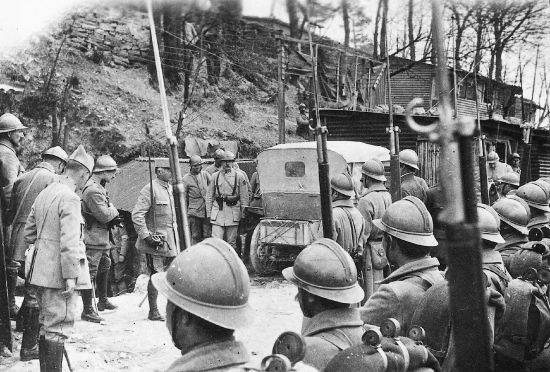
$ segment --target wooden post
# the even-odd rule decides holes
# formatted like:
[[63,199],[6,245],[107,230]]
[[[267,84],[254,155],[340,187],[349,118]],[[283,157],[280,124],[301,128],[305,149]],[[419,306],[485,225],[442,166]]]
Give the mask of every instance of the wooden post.
[[[338,52],[337,72],[337,87],[336,102],[338,105],[339,101],[340,79],[340,66],[341,52]],[[344,57],[345,59],[345,54]]]
[[279,139],[279,144],[285,143],[285,117],[286,113],[285,106],[284,77],[283,60],[284,50],[284,46],[280,37],[282,33],[280,30],[276,38],[277,42],[278,60],[278,117]]
[[357,90],[357,82],[358,64],[358,56],[356,56],[355,60],[355,64],[354,83],[353,102],[352,104],[353,110],[356,110],[357,102],[357,95],[358,97]]

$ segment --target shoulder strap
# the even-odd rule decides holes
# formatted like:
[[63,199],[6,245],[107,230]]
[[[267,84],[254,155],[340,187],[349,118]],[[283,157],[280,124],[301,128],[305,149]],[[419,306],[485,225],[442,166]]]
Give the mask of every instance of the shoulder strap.
[[236,190],[237,186],[237,172],[235,171],[234,183],[232,193],[231,195],[235,195]]
[[34,246],[34,250],[32,253],[32,258],[30,266],[27,277],[28,283],[31,280],[36,257],[38,250],[38,246],[36,245],[36,241],[40,238],[46,218],[56,198],[53,198],[51,202],[45,212],[40,224],[37,225],[37,237]]
[[[346,209],[348,208],[341,208],[345,213],[347,216],[350,223],[353,244],[356,245],[358,241],[357,237],[357,233],[353,219],[350,212]],[[356,249],[358,247],[352,247],[352,249]],[[350,252],[350,254],[353,253],[355,252]]]
[[406,280],[412,284],[420,287],[426,291],[430,288],[431,288],[434,283],[428,280],[423,276],[416,273],[412,273],[410,274],[405,276],[399,279],[399,281],[404,281]]
[[220,173],[218,172],[215,183],[217,194],[217,196],[220,196],[221,194],[219,188],[219,181]]
[[[25,191],[22,198],[21,197],[21,201],[25,199],[28,194],[28,193],[35,181],[40,171],[41,170],[38,170],[33,177],[29,185]],[[21,209],[23,203],[20,202],[17,208],[16,212],[14,216],[13,221],[16,221],[19,216]]]
[[333,345],[341,351],[353,346],[353,341],[348,337],[346,333],[340,329],[336,328],[328,332],[323,333],[316,336],[311,337],[318,337],[324,340]]

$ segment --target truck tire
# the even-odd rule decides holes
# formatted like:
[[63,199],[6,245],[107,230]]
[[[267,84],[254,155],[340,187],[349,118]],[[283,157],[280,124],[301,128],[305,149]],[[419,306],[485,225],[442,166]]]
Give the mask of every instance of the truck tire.
[[255,272],[259,275],[263,276],[271,274],[275,271],[268,263],[268,258],[262,246],[258,244],[259,226],[255,227],[250,243],[250,262]]

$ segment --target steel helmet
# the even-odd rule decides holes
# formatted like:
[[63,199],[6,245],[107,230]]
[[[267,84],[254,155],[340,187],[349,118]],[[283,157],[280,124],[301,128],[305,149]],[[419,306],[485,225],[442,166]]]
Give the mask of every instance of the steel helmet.
[[63,161],[63,162],[67,162],[68,158],[68,154],[59,146],[55,146],[44,151],[42,155],[42,157],[49,156],[55,157]]
[[530,219],[530,214],[528,205],[524,205],[515,198],[500,198],[491,206],[498,215],[502,221],[515,229],[524,235],[528,234],[527,225]]
[[222,149],[217,149],[214,153],[213,157],[215,158],[213,159],[222,159],[224,157],[225,151]]
[[413,150],[409,149],[405,149],[401,151],[400,150],[399,157],[400,163],[407,165],[417,170],[419,169],[418,164],[418,157],[417,153]]
[[517,153],[513,153],[512,156],[512,158],[516,158],[520,159],[521,158],[519,154]]
[[364,297],[364,292],[357,282],[357,270],[354,262],[350,255],[336,242],[327,238],[320,238],[302,250],[296,259],[293,266],[283,270],[283,276],[292,283],[302,289],[317,296],[338,302],[352,304],[360,302]]
[[347,174],[341,173],[332,177],[330,181],[331,187],[338,192],[344,195],[351,197],[355,196],[355,191],[351,177]]
[[540,242],[528,242],[522,246],[520,250],[509,257],[509,270],[512,277],[515,278],[524,275],[530,267],[538,270],[543,266],[543,256],[548,250],[546,246]]
[[523,198],[530,207],[535,208],[541,210],[545,212],[550,212],[550,209],[548,201],[549,196],[546,189],[542,184],[542,182],[530,182],[520,187],[519,187],[516,193],[517,196]]
[[189,164],[191,166],[193,166],[203,164],[201,157],[197,155],[193,155],[190,157]]
[[79,145],[77,149],[69,156],[68,162],[70,161],[74,161],[79,163],[83,166],[87,168],[91,175],[94,167],[94,160],[92,156],[86,153],[85,149],[84,149],[83,145]]
[[1,116],[0,117],[0,133],[5,133],[13,131],[18,130],[26,129],[27,127],[23,125],[19,119],[14,115],[10,113],[6,113]]
[[377,159],[369,159],[362,165],[361,170],[362,174],[374,179],[382,182],[387,180],[384,174],[384,167],[381,161]]
[[550,199],[550,183],[548,183],[543,180],[542,180],[531,181],[544,189],[549,199]]
[[236,329],[250,323],[253,316],[253,312],[248,302],[250,290],[250,281],[246,268],[233,248],[223,240],[216,238],[208,238],[178,254],[166,272],[154,274],[152,278],[153,285],[170,301],[182,309],[218,326],[229,329]]
[[518,173],[514,172],[508,172],[501,177],[499,181],[502,183],[504,183],[517,186],[519,187],[520,180],[520,176]]
[[498,162],[500,158],[498,154],[494,151],[492,151],[487,154],[487,163],[494,163]]
[[536,181],[541,181],[545,182],[550,185],[550,177],[542,177],[540,178]]
[[415,196],[407,196],[406,197],[390,205],[381,219],[377,219],[373,221],[374,225],[383,231],[399,239],[415,244],[423,246],[437,246],[438,243],[433,234],[433,222],[432,218],[423,202]]
[[231,161],[231,162],[235,160],[235,154],[230,151],[224,151],[224,155],[223,156],[220,160],[225,161]]
[[492,242],[497,243],[505,243],[505,241],[500,234],[500,218],[496,211],[488,205],[479,203],[477,205],[478,221],[478,225],[482,239]]
[[108,171],[116,171],[118,170],[116,161],[110,156],[108,155],[101,155],[96,161],[95,166],[93,171],[94,173],[98,173]]
[[306,107],[307,106],[303,103],[300,103],[299,105],[299,109],[305,109]]

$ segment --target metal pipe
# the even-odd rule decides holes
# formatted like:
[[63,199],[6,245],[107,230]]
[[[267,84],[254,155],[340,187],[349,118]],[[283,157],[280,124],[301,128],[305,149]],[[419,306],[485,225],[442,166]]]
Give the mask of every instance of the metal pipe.
[[401,174],[399,154],[400,150],[399,143],[399,133],[398,135],[399,128],[394,125],[393,108],[391,85],[391,75],[389,54],[387,48],[387,35],[385,44],[386,48],[385,52],[386,58],[386,68],[388,100],[389,116],[389,130],[388,128],[390,139],[390,166],[391,178],[390,191],[393,203],[399,200],[402,198],[401,181]]
[[162,108],[163,115],[163,119],[169,152],[170,165],[172,172],[172,181],[176,218],[178,229],[178,235],[180,243],[184,245],[179,250],[185,249],[191,246],[189,225],[188,220],[186,202],[184,196],[184,191],[181,170],[179,163],[179,159],[177,145],[177,138],[173,136],[171,127],[165,88],[164,83],[161,63],[153,15],[152,0],[147,0],[147,5],[154,56]]

